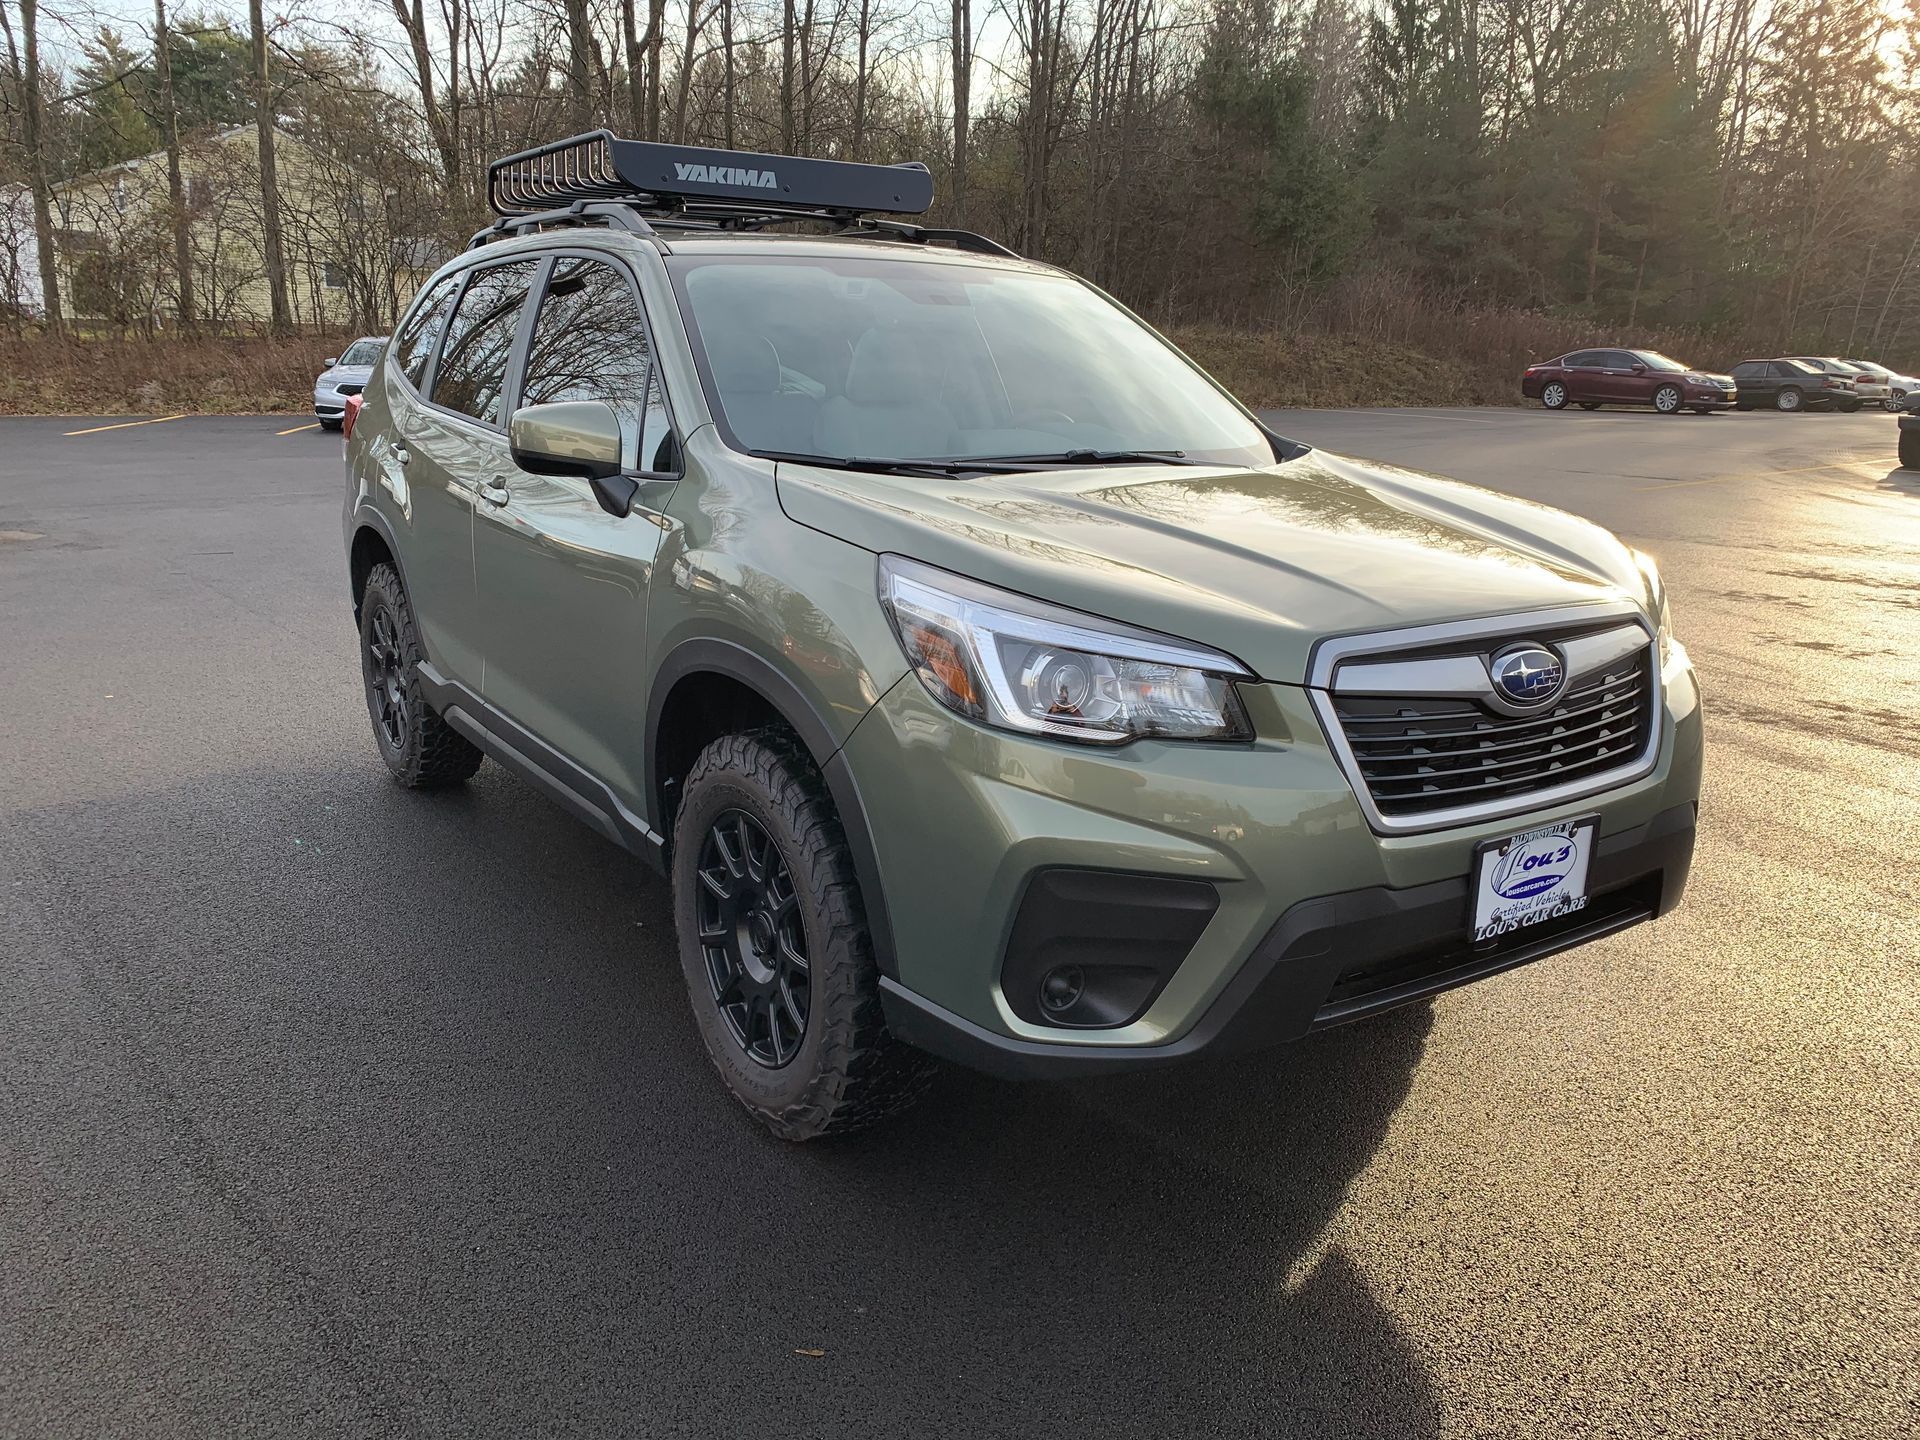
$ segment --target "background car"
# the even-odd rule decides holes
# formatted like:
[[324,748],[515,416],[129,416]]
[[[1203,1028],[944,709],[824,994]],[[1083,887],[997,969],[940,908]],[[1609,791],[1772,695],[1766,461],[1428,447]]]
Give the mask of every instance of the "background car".
[[314,413],[324,429],[337,430],[342,427],[348,398],[363,391],[386,343],[386,336],[356,338],[338,357],[328,357],[324,363],[326,367],[314,382],[313,395]]
[[1888,386],[1888,393],[1882,400],[1883,408],[1890,412],[1900,412],[1904,407],[1902,402],[1909,394],[1920,390],[1920,381],[1913,377],[1899,374],[1880,364],[1852,359],[1848,359],[1843,363],[1877,378]]
[[1889,389],[1879,377],[1837,357],[1790,357],[1847,381],[1853,386],[1855,399],[1839,401],[1836,408],[1851,414],[1869,401],[1877,403],[1888,399]]
[[1803,360],[1777,358],[1745,360],[1732,367],[1732,375],[1738,387],[1737,408],[1744,410],[1765,406],[1791,412],[1807,409],[1827,409],[1849,402],[1857,409],[1858,402],[1852,382]]
[[1580,350],[1526,368],[1522,380],[1523,396],[1540,400],[1548,409],[1560,409],[1573,402],[1589,410],[1605,405],[1646,405],[1669,415],[1687,407],[1701,413],[1727,408],[1736,402],[1736,384],[1732,377],[1694,370],[1656,351],[1609,349]]

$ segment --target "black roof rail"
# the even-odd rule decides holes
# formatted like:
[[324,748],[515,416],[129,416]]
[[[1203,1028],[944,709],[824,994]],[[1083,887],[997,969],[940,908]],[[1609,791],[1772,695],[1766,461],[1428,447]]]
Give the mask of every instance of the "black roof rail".
[[494,160],[488,171],[488,203],[503,218],[474,236],[469,249],[502,237],[556,225],[602,223],[644,235],[662,230],[741,231],[788,223],[825,223],[847,238],[880,238],[947,244],[976,253],[1013,256],[1014,252],[986,237],[962,230],[919,226],[886,217],[923,214],[933,202],[932,176],[922,164],[876,165],[624,140],[603,129],[551,142]]

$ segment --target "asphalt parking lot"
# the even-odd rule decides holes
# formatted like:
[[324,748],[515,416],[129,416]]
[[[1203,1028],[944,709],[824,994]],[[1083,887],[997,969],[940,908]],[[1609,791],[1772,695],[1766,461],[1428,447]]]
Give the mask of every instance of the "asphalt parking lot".
[[1390,410],[1276,415],[1282,431],[1330,448],[1450,474],[1593,516],[1659,558],[1708,695],[1709,771],[1692,892],[1676,916],[1392,1016],[1264,1055],[1075,1086],[1014,1086],[955,1071],[908,1122],[846,1142],[789,1149],[744,1119],[709,1072],[681,992],[663,886],[496,766],[457,795],[420,797],[389,784],[366,731],[341,551],[339,440],[284,418],[0,421],[0,1435],[649,1436],[1909,1436],[1920,1387],[1920,475],[1894,469],[1892,417]]

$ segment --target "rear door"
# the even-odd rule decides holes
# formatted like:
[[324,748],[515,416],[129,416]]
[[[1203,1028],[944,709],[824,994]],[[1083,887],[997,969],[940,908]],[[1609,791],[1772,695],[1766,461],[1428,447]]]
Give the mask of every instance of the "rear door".
[[483,694],[490,705],[604,783],[629,807],[644,814],[645,621],[649,581],[665,527],[663,512],[678,477],[679,453],[637,287],[623,260],[597,252],[563,252],[551,260],[521,366],[518,405],[597,399],[611,405],[622,422],[624,466],[642,485],[629,515],[617,518],[601,508],[586,480],[509,470],[500,490],[482,495],[475,531],[475,564],[488,653]]
[[510,355],[538,261],[525,259],[469,269],[431,364],[424,372],[405,426],[397,428],[388,463],[402,471],[416,514],[417,541],[406,576],[430,657],[449,678],[478,689],[483,677],[485,646],[483,622],[474,605],[473,518],[480,488],[499,479],[507,467],[502,405]]
[[1735,382],[1740,402],[1744,404],[1771,404],[1775,390],[1775,383],[1768,378],[1768,365],[1764,362],[1741,362],[1733,367],[1731,374]]
[[1602,365],[1604,351],[1583,351],[1570,354],[1564,360],[1564,377],[1570,399],[1577,401],[1594,401],[1604,398]]

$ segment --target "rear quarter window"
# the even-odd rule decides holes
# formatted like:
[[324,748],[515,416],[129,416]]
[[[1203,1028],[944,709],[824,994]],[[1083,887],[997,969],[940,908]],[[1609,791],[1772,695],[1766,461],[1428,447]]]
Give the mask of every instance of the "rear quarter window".
[[413,309],[396,333],[393,343],[393,353],[397,365],[417,390],[422,384],[427,362],[452,306],[461,276],[453,275],[444,278],[433,285],[417,300]]

